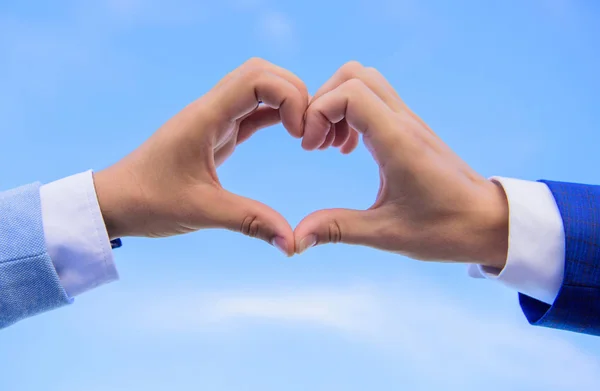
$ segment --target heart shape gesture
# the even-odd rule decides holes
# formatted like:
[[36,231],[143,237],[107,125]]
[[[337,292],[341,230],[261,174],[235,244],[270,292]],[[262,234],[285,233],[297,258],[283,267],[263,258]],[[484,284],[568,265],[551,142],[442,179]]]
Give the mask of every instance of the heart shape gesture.
[[[384,77],[377,71],[354,62],[345,65],[310,98],[303,82],[290,72],[260,59],[251,59],[219,82],[213,89],[173,117],[139,148],[114,165],[95,174],[95,184],[102,213],[110,238],[129,236],[163,237],[209,228],[224,228],[262,239],[272,244],[288,255],[301,252],[314,245],[333,242],[365,245],[422,259],[473,262],[495,267],[504,261],[507,249],[507,209],[505,196],[501,188],[479,175],[448,148],[436,134],[408,108]],[[293,137],[302,138],[302,147],[309,150],[334,146],[349,154],[357,145],[360,134],[380,168],[381,183],[375,203],[366,211],[335,209],[318,211],[308,216],[293,230],[283,217],[267,205],[229,192],[221,186],[215,169],[244,141],[257,131],[280,122]]]

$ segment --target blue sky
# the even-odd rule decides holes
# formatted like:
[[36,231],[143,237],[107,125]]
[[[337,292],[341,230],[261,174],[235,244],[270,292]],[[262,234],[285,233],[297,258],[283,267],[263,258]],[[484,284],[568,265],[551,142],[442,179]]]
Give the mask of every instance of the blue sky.
[[[252,56],[261,56],[298,74],[313,93],[341,64],[352,59],[377,68],[391,81],[405,101],[455,150],[483,175],[600,183],[598,146],[600,123],[600,5],[590,0],[509,0],[504,2],[421,0],[379,0],[278,2],[273,0],[226,0],[211,3],[188,0],[0,1],[0,190],[35,181],[48,182],[83,170],[105,168],[136,147],[179,109],[211,88],[225,74]],[[600,386],[600,339],[528,326],[519,309],[516,294],[492,282],[467,278],[465,266],[428,264],[373,250],[341,245],[323,246],[288,260],[266,244],[228,232],[206,231],[182,237],[156,240],[128,239],[115,257],[122,280],[76,298],[75,305],[22,322],[0,332],[0,389],[60,391],[251,390],[529,390],[591,390]],[[376,167],[364,146],[348,157],[331,150],[307,153],[279,126],[264,130],[239,148],[218,172],[227,188],[271,205],[296,225],[308,212],[328,206],[367,208],[376,196],[379,180]]]

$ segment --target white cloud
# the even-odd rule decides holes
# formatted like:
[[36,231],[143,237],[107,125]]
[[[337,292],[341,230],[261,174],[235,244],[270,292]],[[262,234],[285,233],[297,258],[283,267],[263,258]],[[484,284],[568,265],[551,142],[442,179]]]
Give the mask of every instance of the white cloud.
[[267,10],[261,14],[258,21],[259,33],[262,38],[280,48],[285,49],[293,48],[296,44],[296,39],[294,25],[290,18],[284,13],[276,11]]
[[233,11],[243,13],[245,17],[249,17],[255,25],[255,34],[257,38],[270,45],[278,50],[286,52],[293,51],[297,45],[297,33],[295,24],[291,17],[287,13],[280,11],[270,4],[269,0],[227,0],[226,7],[229,12]]
[[[180,294],[177,299],[155,303],[139,315],[145,324],[151,324],[153,328],[165,330],[177,330],[181,332],[195,332],[216,323],[244,321],[244,319],[264,319],[277,322],[296,322],[315,325],[339,331],[363,334],[371,331],[380,312],[374,311],[378,304],[368,290],[358,289],[340,291],[324,290],[312,290],[297,292],[274,292],[242,294],[217,293],[205,294]],[[189,311],[190,307],[196,309],[191,317]]]
[[221,293],[202,294],[191,291],[183,291],[170,295],[169,300],[152,298],[150,304],[130,313],[129,323],[137,331],[145,330],[155,335],[170,336],[180,334],[201,337],[204,332],[214,337],[213,331],[243,333],[250,320],[259,320],[283,327],[320,327],[323,331],[343,335],[350,341],[367,345],[414,371],[416,378],[428,378],[433,371],[446,385],[456,387],[482,387],[489,382],[512,389],[516,387],[552,390],[577,389],[592,389],[600,383],[600,360],[581,350],[564,338],[568,333],[532,327],[525,324],[524,320],[503,319],[488,311],[484,312],[470,308],[465,303],[448,298],[445,293],[425,283],[407,284],[405,280],[394,289],[376,289],[363,286],[334,289],[277,290],[257,292]]

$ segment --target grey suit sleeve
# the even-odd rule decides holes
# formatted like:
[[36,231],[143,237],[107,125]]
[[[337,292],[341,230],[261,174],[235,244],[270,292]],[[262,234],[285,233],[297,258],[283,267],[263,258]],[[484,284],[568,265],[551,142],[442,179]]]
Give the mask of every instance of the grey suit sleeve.
[[36,183],[0,193],[0,328],[4,328],[22,319],[69,304],[72,300],[68,296],[62,286],[46,248],[42,219],[40,196],[40,185]]

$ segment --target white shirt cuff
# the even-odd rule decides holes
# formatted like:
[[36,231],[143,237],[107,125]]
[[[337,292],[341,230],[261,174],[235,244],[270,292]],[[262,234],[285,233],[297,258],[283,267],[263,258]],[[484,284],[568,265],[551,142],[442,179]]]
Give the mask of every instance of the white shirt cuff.
[[118,279],[118,274],[115,266],[110,242],[101,213],[94,186],[92,170],[72,176],[42,186],[40,190],[43,224],[47,250],[52,260],[62,285],[70,297],[75,296],[101,285]]
[[544,183],[497,177],[490,178],[503,187],[508,199],[509,209],[509,242],[508,255],[505,267],[500,271],[486,268],[480,265],[470,265],[468,273],[472,277],[494,280],[521,293],[546,303],[552,305],[563,282],[565,258],[565,237],[562,219],[552,193]]

